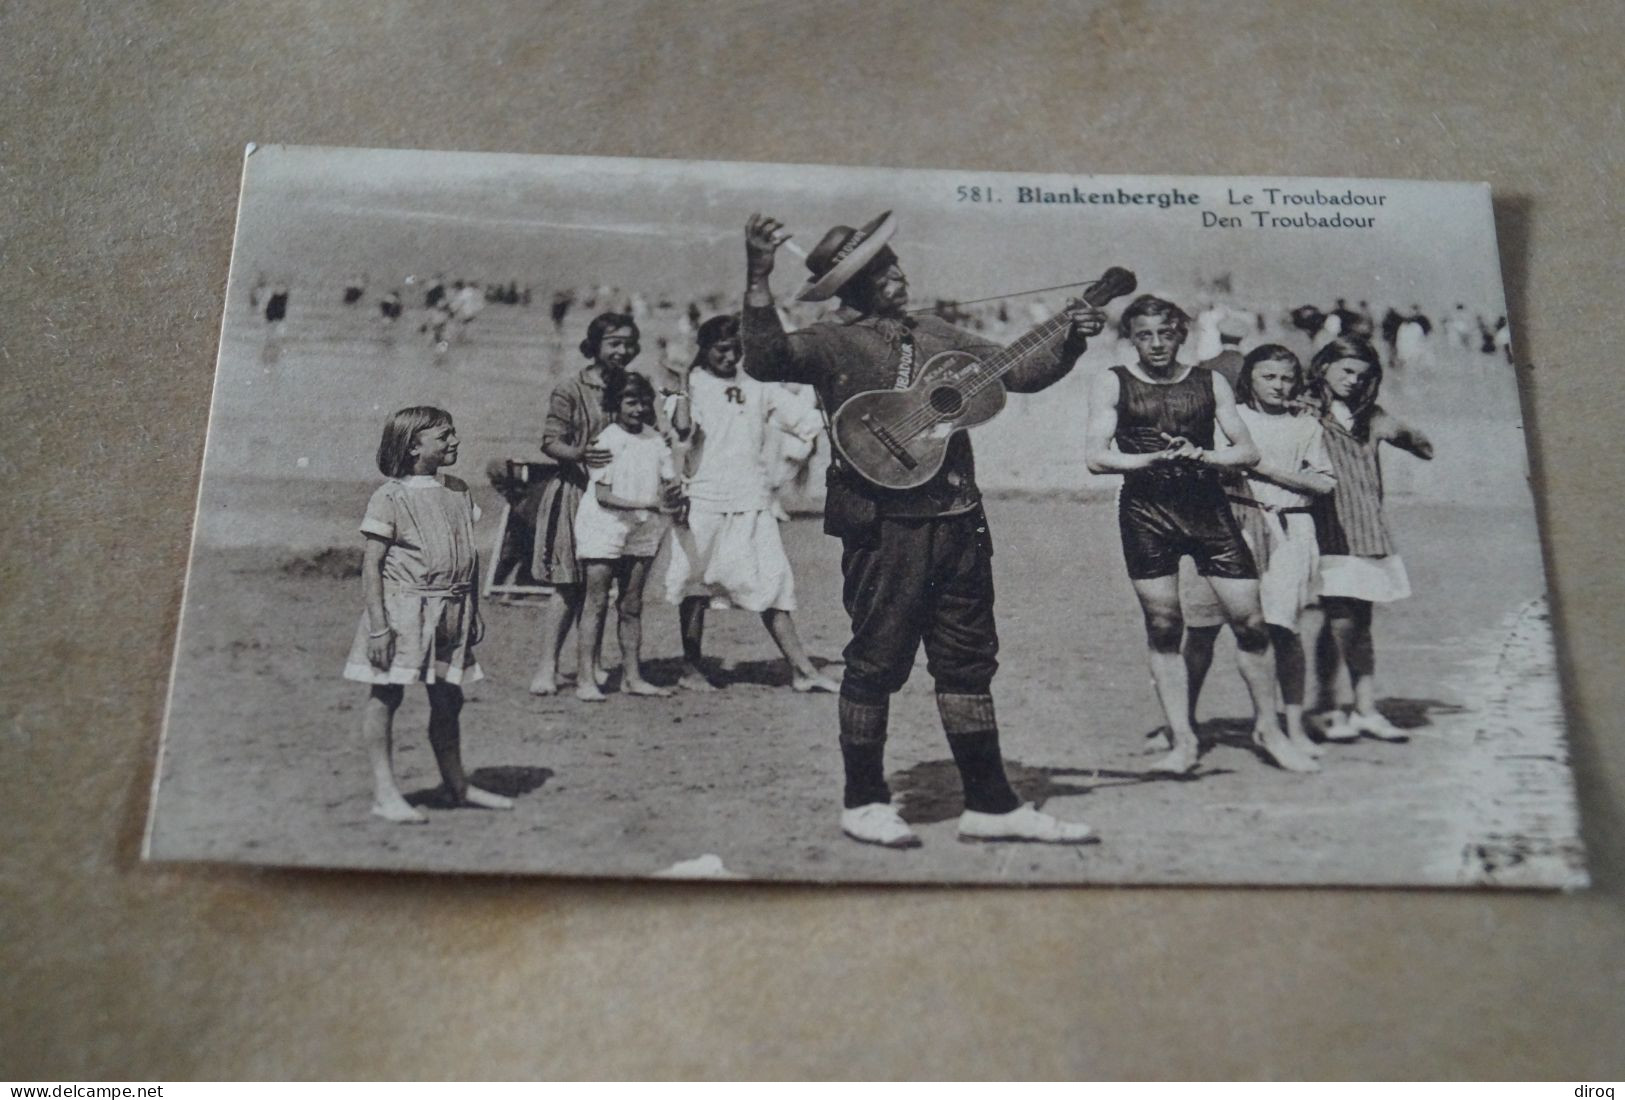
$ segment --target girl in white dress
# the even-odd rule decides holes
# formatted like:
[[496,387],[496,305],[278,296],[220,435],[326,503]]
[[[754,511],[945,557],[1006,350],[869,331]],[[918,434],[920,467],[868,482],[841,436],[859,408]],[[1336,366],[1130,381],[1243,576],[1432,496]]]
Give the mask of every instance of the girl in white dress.
[[1257,466],[1244,470],[1229,494],[1234,512],[1260,571],[1260,600],[1271,637],[1288,738],[1309,755],[1319,755],[1303,728],[1306,659],[1299,632],[1301,614],[1317,593],[1319,552],[1310,504],[1336,487],[1318,418],[1304,413],[1298,403],[1305,386],[1304,370],[1296,355],[1280,344],[1265,344],[1246,355],[1235,388],[1239,414],[1262,455]]
[[[800,692],[838,692],[838,685],[815,667],[801,642],[791,615],[796,607],[794,580],[774,513],[764,438],[771,426],[799,434],[808,431],[808,407],[777,386],[756,381],[740,371],[739,323],[732,315],[709,318],[698,330],[698,352],[688,375],[687,389],[671,401],[671,425],[678,438],[688,443],[686,520],[677,527],[666,577],[667,599],[678,604],[685,660],[681,687],[704,692],[716,687],[702,669],[702,647],[706,608],[740,608],[756,612],[791,667],[791,687]],[[814,404],[812,430],[819,424]]]
[[456,461],[459,443],[449,412],[429,406],[413,406],[394,413],[385,425],[377,457],[378,468],[389,480],[373,493],[360,528],[366,539],[362,577],[365,607],[342,675],[371,686],[363,717],[363,733],[371,760],[374,789],[373,814],[396,823],[423,823],[428,818],[402,796],[392,769],[392,723],[408,683],[424,683],[430,705],[429,738],[447,795],[456,803],[495,809],[512,808],[511,799],[470,785],[461,760],[460,742],[461,685],[483,678],[472,651],[483,633],[475,581],[478,565],[473,532],[477,511],[465,483],[438,471]]

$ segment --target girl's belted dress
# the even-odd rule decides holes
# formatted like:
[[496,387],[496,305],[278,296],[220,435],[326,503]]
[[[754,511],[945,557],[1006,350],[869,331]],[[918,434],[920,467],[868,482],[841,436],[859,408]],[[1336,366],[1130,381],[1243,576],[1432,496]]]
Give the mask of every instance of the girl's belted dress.
[[476,582],[477,562],[473,528],[479,513],[465,483],[449,476],[413,475],[388,481],[372,494],[361,527],[363,533],[388,543],[382,566],[385,611],[394,636],[394,654],[389,669],[374,668],[368,657],[369,619],[363,611],[344,669],[344,678],[374,684],[438,683],[467,684],[484,677],[471,649],[474,624],[473,586]]

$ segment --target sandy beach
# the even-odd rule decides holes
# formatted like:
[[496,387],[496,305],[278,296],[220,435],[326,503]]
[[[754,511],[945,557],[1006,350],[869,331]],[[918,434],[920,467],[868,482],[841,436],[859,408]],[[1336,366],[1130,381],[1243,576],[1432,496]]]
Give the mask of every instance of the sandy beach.
[[[798,696],[754,615],[713,611],[707,643],[727,690],[651,700],[616,694],[602,707],[526,694],[539,643],[535,602],[491,603],[480,658],[489,678],[468,690],[464,750],[475,780],[518,799],[513,813],[436,808],[422,692],[411,691],[398,719],[397,759],[404,789],[431,812],[428,827],[397,827],[372,819],[358,720],[365,689],[337,677],[360,601],[351,556],[269,548],[202,551],[194,565],[193,600],[180,652],[186,676],[174,698],[154,843],[169,858],[394,869],[644,876],[708,854],[736,875],[812,880],[1465,884],[1578,874],[1578,848],[1561,815],[1519,825],[1525,858],[1506,866],[1505,800],[1492,797],[1498,741],[1552,720],[1508,694],[1503,665],[1541,652],[1539,560],[1497,554],[1471,574],[1451,565],[1444,550],[1491,538],[1508,517],[1490,508],[1397,506],[1418,596],[1377,614],[1382,710],[1414,735],[1409,743],[1330,745],[1320,775],[1294,776],[1265,765],[1244,743],[1246,702],[1225,637],[1200,712],[1204,731],[1218,740],[1190,779],[1150,776],[1146,734],[1158,725],[1132,595],[1119,570],[1100,567],[1118,554],[1110,498],[992,500],[1003,666],[995,684],[1012,778],[1019,792],[1055,814],[1092,823],[1102,843],[1072,850],[960,844],[953,834],[961,798],[922,665],[896,702],[887,769],[903,813],[926,841],[922,850],[898,853],[852,844],[836,828],[840,777],[832,696]],[[786,532],[801,591],[800,629],[814,655],[836,659],[844,642],[836,544],[800,518]],[[676,609],[651,598],[646,609],[646,668],[658,684],[676,681]],[[1549,738],[1543,749],[1561,805],[1562,742]]]

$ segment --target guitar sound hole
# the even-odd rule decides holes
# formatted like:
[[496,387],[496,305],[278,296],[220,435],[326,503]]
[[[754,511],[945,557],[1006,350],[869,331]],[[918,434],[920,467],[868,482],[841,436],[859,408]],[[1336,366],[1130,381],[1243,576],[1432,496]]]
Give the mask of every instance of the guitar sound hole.
[[932,391],[930,398],[931,407],[938,414],[944,416],[954,416],[960,412],[964,404],[964,397],[958,390],[951,387],[940,387]]

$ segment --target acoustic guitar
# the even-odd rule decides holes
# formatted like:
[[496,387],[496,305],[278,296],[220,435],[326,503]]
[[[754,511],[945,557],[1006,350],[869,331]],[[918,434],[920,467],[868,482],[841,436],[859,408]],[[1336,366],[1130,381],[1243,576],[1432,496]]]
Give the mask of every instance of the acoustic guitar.
[[[952,434],[986,423],[1003,409],[1007,398],[1002,376],[1039,348],[1061,337],[1069,322],[1064,312],[1035,327],[1004,349],[983,359],[959,349],[942,352],[926,361],[906,389],[866,391],[853,396],[841,405],[830,421],[831,439],[846,464],[873,484],[888,489],[910,489],[926,483],[941,469]],[[1137,281],[1132,271],[1112,266],[1080,296],[1095,309],[1136,289]]]

